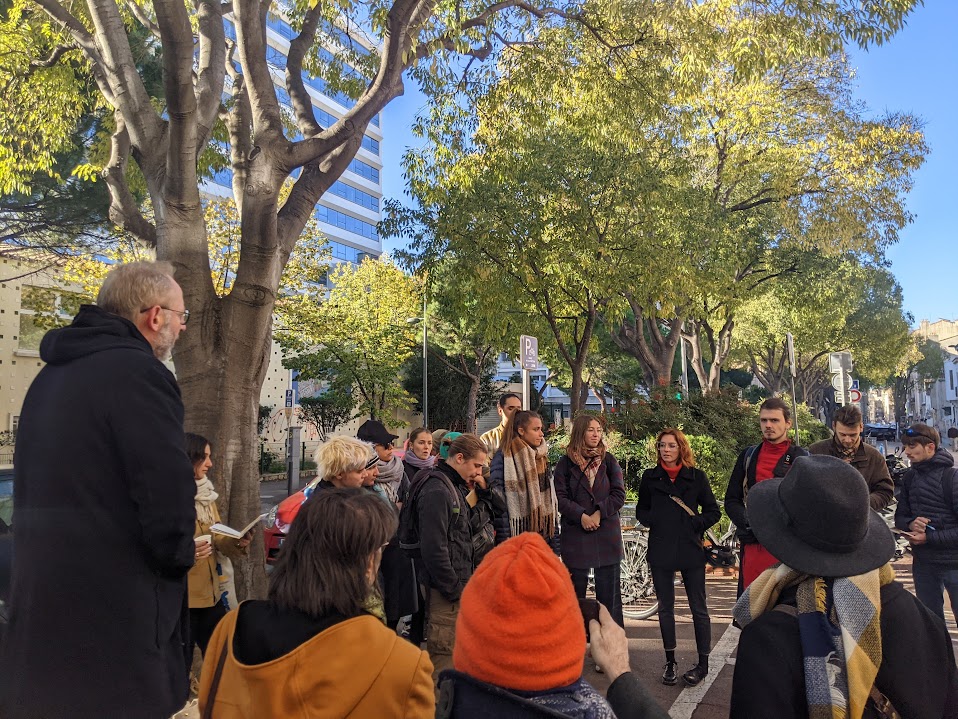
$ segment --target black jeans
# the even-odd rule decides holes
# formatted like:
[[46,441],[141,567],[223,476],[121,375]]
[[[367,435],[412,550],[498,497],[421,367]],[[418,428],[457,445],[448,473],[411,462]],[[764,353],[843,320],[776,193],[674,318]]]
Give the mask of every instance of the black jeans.
[[203,656],[205,656],[209,641],[219,621],[227,614],[227,610],[220,601],[210,607],[189,609],[190,623],[190,645],[188,653],[189,660],[192,664],[193,646],[198,646]]
[[[700,655],[709,655],[711,646],[711,628],[706,596],[705,568],[703,562],[703,566],[682,570],[681,572],[692,615],[697,650]],[[676,649],[676,636],[674,606],[675,601],[674,570],[652,567],[651,572],[656,595],[659,604],[658,613],[659,624],[665,650],[670,651]]]
[[[620,563],[594,568],[596,600],[606,607],[613,619],[619,626],[624,627],[622,608],[620,580]],[[589,569],[570,569],[571,578],[578,598],[585,598],[588,584]]]

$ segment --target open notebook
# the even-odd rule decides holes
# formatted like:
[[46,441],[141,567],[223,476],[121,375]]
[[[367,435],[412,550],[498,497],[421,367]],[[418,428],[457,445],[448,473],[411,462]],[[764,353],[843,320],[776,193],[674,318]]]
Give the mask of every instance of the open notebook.
[[238,539],[242,538],[260,522],[268,516],[264,513],[255,518],[245,527],[239,530],[230,527],[220,523],[212,524],[209,532],[227,536]]

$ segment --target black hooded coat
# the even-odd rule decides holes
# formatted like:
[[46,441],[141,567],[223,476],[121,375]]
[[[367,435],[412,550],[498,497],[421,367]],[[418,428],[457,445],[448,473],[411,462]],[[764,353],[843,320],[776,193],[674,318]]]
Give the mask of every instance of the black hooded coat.
[[185,657],[186,575],[194,561],[195,483],[184,445],[183,408],[179,388],[171,372],[155,358],[150,344],[131,322],[92,306],[83,306],[70,326],[46,333],[39,350],[46,364],[28,390],[20,418],[15,457],[14,553],[9,625],[0,650],[0,715],[8,719],[122,717],[129,719],[168,717],[183,707],[189,690]]

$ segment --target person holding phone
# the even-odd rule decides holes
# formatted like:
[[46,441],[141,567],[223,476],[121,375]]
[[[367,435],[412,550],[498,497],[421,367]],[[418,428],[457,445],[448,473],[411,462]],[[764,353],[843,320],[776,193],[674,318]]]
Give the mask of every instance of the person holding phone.
[[666,428],[659,433],[656,442],[658,465],[644,472],[641,481],[636,512],[638,520],[649,529],[648,558],[659,606],[658,617],[666,658],[662,682],[670,686],[677,683],[674,576],[677,571],[681,573],[692,614],[698,657],[698,663],[682,675],[689,686],[696,686],[708,673],[708,660],[711,644],[711,629],[706,596],[703,532],[720,520],[721,513],[704,472],[695,467],[694,455],[685,434],[680,429]]

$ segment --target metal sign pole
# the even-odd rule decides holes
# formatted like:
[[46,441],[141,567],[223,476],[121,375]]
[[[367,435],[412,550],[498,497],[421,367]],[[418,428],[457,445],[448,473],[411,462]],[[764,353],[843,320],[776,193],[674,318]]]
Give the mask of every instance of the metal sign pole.
[[793,403],[793,426],[796,446],[800,446],[796,390],[795,389],[795,382],[797,374],[793,337],[791,333],[786,333],[786,339],[791,379],[791,391]]
[[527,411],[530,407],[530,397],[531,391],[530,384],[530,370],[536,369],[538,365],[538,341],[536,337],[522,335],[520,338],[520,347],[519,356],[521,369],[522,387],[522,409]]

